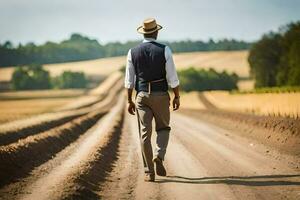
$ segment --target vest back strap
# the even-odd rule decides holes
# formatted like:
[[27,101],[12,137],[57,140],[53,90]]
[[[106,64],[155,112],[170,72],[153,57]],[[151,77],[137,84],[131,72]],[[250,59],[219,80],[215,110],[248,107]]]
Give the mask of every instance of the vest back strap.
[[163,79],[159,79],[151,81],[148,82],[148,94],[151,94],[151,84],[154,83],[165,81],[164,77]]

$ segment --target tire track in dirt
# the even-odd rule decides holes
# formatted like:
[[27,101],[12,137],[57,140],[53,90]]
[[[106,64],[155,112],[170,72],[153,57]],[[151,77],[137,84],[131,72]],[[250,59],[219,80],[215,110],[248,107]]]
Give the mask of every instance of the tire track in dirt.
[[30,136],[24,139],[20,140],[16,143],[0,147],[0,164],[1,162],[0,171],[0,187],[14,180],[25,176],[35,167],[52,158],[53,155],[60,151],[72,142],[74,141],[82,134],[94,125],[106,112],[97,111],[87,115],[74,120],[68,123],[55,128],[44,132],[34,136]]
[[127,114],[125,114],[124,125],[121,138],[120,143],[118,150],[118,157],[114,164],[113,170],[106,179],[106,182],[103,184],[98,193],[102,199],[134,199],[135,196],[134,191],[137,186],[141,169],[143,168],[140,158],[140,154],[137,153],[140,152],[140,147],[138,139],[138,135],[136,135],[132,132],[131,123],[131,117]]
[[100,184],[104,179],[108,171],[110,171],[112,167],[112,162],[116,159],[118,143],[123,125],[124,107],[124,103],[125,103],[123,95],[120,95],[119,99],[116,105],[112,108],[110,112],[106,115],[97,123],[96,127],[84,134],[88,134],[65,160],[57,166],[53,167],[49,173],[30,184],[23,190],[27,191],[27,194],[20,196],[20,199],[91,199],[99,198],[96,191],[99,190]]
[[29,125],[29,126],[22,128],[9,131],[3,132],[0,133],[0,146],[7,145],[11,143],[16,142],[19,140],[27,137],[33,135],[43,132],[58,126],[62,125],[71,121],[88,113],[84,112],[81,112],[83,113],[65,113],[61,115],[60,114],[51,114],[47,116],[52,119],[52,115],[54,119],[47,121],[43,122],[40,124]]
[[218,108],[209,101],[208,100],[204,95],[201,91],[201,93],[200,92],[198,96],[200,100],[203,104],[204,104],[205,108],[210,109],[208,110],[216,109]]
[[[112,82],[112,80],[107,80],[110,84],[108,87],[106,83],[103,84],[106,85],[107,90],[104,93],[104,88],[95,89],[90,92],[89,95],[92,96],[96,96],[96,99],[89,102],[86,102],[83,104],[78,105],[71,108],[65,109],[66,110],[76,110],[91,107],[96,106],[97,104],[102,102],[112,91],[116,91],[119,92],[121,88],[122,90],[123,88],[123,82],[124,82],[122,78],[118,76],[116,80],[116,78],[112,79],[116,82]],[[102,91],[101,93],[99,92],[101,91]],[[100,93],[99,95],[98,92]],[[97,90],[101,90],[99,91]]]
[[102,83],[97,87],[89,91],[88,95],[80,98],[69,104],[58,109],[58,111],[62,111],[78,109],[89,107],[99,102],[108,95],[109,91],[111,91],[115,86],[115,85],[121,83],[119,82],[123,82],[122,77],[122,73],[118,72],[116,72],[112,74],[107,78],[106,78],[104,82]]
[[[76,140],[96,123],[101,117],[105,115],[116,102],[123,84],[123,80],[118,80],[111,88],[106,97],[99,102],[89,107],[78,110],[70,111],[65,111],[56,115],[57,116],[63,117],[56,120],[49,128],[49,122],[42,123],[35,126],[30,125],[22,127],[24,131],[24,127],[28,132],[20,132],[20,129],[15,130],[13,135],[12,131],[1,135],[5,145],[0,146],[0,188],[21,178],[27,177],[34,168],[51,159],[56,154]],[[15,141],[11,143],[7,143],[10,141]],[[69,115],[71,115],[71,119],[69,119]]]

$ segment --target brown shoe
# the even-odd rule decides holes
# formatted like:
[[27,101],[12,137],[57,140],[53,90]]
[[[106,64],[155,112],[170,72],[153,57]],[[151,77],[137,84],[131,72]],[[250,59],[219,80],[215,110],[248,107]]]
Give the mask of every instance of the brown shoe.
[[155,180],[155,174],[153,173],[146,173],[144,176],[144,181],[149,182],[154,182]]
[[157,157],[153,159],[154,164],[155,162],[156,168],[156,174],[160,176],[166,176],[166,170],[163,164],[163,161],[158,157]]

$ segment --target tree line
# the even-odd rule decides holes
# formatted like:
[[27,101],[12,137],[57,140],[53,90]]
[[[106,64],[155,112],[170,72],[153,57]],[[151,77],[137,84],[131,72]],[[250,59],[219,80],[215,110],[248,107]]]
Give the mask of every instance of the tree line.
[[87,88],[88,80],[83,72],[77,72],[65,71],[60,75],[56,77],[51,78],[49,72],[40,65],[35,64],[33,65],[19,67],[15,68],[14,72],[12,76],[11,83],[12,89],[17,90],[33,90],[50,89],[55,88],[59,89],[74,88]]
[[[29,43],[25,45],[20,44],[16,47],[9,41],[0,44],[0,67],[20,65],[37,64],[44,64],[65,62],[85,60],[117,56],[126,55],[129,49],[138,44],[141,41],[129,41],[125,43],[115,42],[111,42],[104,45],[101,45],[97,40],[86,37],[79,34],[72,34],[70,38],[59,43],[47,42],[42,45],[37,45],[33,43]],[[165,42],[175,52],[211,51],[222,50],[237,50],[250,49],[251,43],[242,41],[223,39],[224,40],[215,41],[211,39],[207,42],[199,41],[193,41]]]
[[251,73],[255,80],[255,85],[257,88],[264,87],[271,87],[294,86],[300,86],[300,20],[299,22],[291,23],[282,27],[276,32],[271,32],[265,35],[256,43],[251,48],[248,60],[251,68]]
[[238,75],[234,73],[230,74],[225,71],[221,72],[218,72],[213,69],[206,70],[204,69],[196,69],[192,67],[191,68],[185,69],[178,72],[178,74],[180,82],[180,88],[185,91],[189,92],[190,91],[196,91],[217,90],[232,90],[237,89]]

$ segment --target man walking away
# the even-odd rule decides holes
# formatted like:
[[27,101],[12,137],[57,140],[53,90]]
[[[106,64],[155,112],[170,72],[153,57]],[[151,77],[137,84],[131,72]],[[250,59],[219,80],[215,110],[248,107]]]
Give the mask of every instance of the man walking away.
[[[163,28],[153,18],[145,19],[142,26],[138,27],[137,31],[145,36],[142,43],[128,51],[125,81],[125,86],[128,90],[128,112],[134,116],[136,108],[138,120],[143,162],[145,170],[145,181],[155,181],[154,163],[155,164],[156,174],[160,176],[166,176],[166,171],[163,163],[169,138],[169,134],[171,129],[169,125],[170,121],[170,112],[169,108],[170,104],[170,97],[168,91],[168,84],[173,90],[174,94],[174,98],[172,102],[173,110],[177,110],[180,106],[179,83],[171,51],[168,46],[156,42],[158,31]],[[151,142],[152,126],[153,117],[155,121],[155,129],[157,133],[156,146],[155,154],[153,159],[153,154]],[[135,104],[132,100],[132,94],[133,88],[134,86],[137,93]]]

